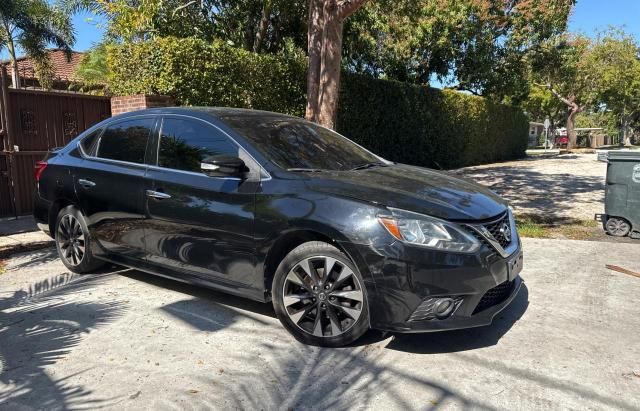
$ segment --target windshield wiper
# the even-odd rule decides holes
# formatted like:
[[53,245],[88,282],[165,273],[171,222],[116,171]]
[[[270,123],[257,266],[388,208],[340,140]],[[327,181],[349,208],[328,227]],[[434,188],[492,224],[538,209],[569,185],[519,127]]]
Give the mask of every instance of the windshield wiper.
[[380,162],[370,162],[372,163],[368,163],[352,168],[350,171],[362,170],[365,169],[377,167],[386,167],[387,165],[386,163]]
[[323,169],[311,168],[289,168],[285,171],[294,172],[320,172],[327,171]]

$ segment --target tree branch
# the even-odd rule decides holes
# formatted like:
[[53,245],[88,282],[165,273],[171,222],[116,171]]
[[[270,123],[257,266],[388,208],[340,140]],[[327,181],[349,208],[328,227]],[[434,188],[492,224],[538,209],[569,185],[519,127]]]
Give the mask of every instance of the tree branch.
[[351,15],[361,7],[367,0],[343,0],[338,3],[338,14],[341,19],[345,19]]
[[196,2],[197,1],[193,0],[189,2],[174,9],[172,15],[173,16],[175,16],[176,13],[181,10],[188,7]]
[[579,108],[577,104],[573,101],[572,101],[565,97],[555,90],[551,84],[547,84],[533,83],[535,85],[539,87],[546,88],[560,100],[567,105],[571,107],[575,107],[574,106]]
[[470,93],[475,96],[479,96],[482,97],[483,95],[482,93],[475,89],[467,87],[459,84],[452,87],[451,88],[451,89],[459,91],[465,91]]

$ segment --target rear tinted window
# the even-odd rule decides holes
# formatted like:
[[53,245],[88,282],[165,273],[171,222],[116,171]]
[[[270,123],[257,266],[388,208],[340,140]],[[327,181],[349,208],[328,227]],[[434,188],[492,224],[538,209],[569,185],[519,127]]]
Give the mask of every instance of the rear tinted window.
[[158,165],[167,168],[196,172],[201,172],[201,161],[208,156],[225,154],[235,156],[239,155],[239,147],[218,130],[202,122],[188,119],[167,118],[163,121],[158,158]]
[[94,131],[82,139],[81,144],[83,151],[89,155],[93,155],[97,140],[99,136],[103,129],[99,129]]
[[97,156],[101,158],[117,160],[136,163],[144,163],[145,154],[147,143],[151,135],[155,119],[148,118],[146,119],[138,119],[120,122],[106,128],[100,140],[98,148]]

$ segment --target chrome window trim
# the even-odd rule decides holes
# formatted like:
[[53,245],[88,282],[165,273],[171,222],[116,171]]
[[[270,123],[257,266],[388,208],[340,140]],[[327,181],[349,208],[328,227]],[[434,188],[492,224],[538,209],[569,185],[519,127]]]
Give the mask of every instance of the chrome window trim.
[[77,147],[83,159],[91,160],[100,162],[111,163],[121,165],[132,166],[146,169],[148,165],[146,164],[137,163],[119,160],[104,158],[88,155],[84,150],[78,141]]
[[[189,175],[198,176],[203,176],[209,178],[232,180],[238,181],[243,179],[236,177],[208,176],[202,173],[163,167],[156,165],[136,163],[112,159],[103,158],[87,154],[82,147],[81,143],[84,138],[75,143],[83,159],[129,166],[133,166],[148,169],[176,172]],[[152,116],[160,116],[164,122],[164,116],[171,116],[184,117],[201,121],[213,127],[229,138],[233,143],[257,164],[260,169],[267,177],[260,176],[260,181],[267,181],[272,179],[270,173],[248,152],[231,136],[223,130],[208,121],[188,115],[168,113],[170,114],[138,115],[124,118],[103,125],[103,130],[113,124],[130,119],[142,118]],[[159,149],[159,141],[161,130],[160,126],[158,138],[158,151]],[[158,159],[157,155],[156,164]],[[96,152],[99,147],[98,145]]]
[[96,129],[89,132],[78,140],[77,144],[81,151],[81,155],[89,156],[87,155],[81,143],[85,140],[94,133],[94,132],[99,131],[98,137],[98,141],[94,144],[96,144],[96,151],[97,149],[97,145],[99,142],[105,129],[105,127],[97,127]]
[[168,171],[178,173],[195,176],[202,177],[219,179],[232,180],[236,180],[241,181],[242,179],[238,177],[234,177],[212,176],[208,176],[203,173],[184,170],[176,169],[165,167],[151,165],[147,165],[148,169],[152,170],[163,171]]
[[[108,123],[103,126],[102,132],[98,140],[97,145],[95,149],[96,154],[98,154],[104,133],[107,129],[113,125],[132,120],[139,119],[149,118],[156,121],[158,120],[154,116],[149,114],[140,114],[118,119]],[[134,165],[142,165],[146,167],[148,164],[123,161],[121,160],[109,159],[96,156],[86,156],[92,159],[106,160],[121,164]],[[153,140],[153,132],[156,126],[155,123],[150,136],[149,135],[149,140]],[[145,148],[145,155],[146,153],[146,146]]]

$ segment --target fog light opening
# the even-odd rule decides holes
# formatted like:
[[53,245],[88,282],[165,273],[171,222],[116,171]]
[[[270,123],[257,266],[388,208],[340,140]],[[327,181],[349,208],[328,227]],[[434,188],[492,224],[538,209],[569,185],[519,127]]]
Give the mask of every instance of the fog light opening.
[[438,298],[434,304],[433,312],[438,319],[445,319],[452,315],[456,305],[454,299],[446,297],[448,298]]

